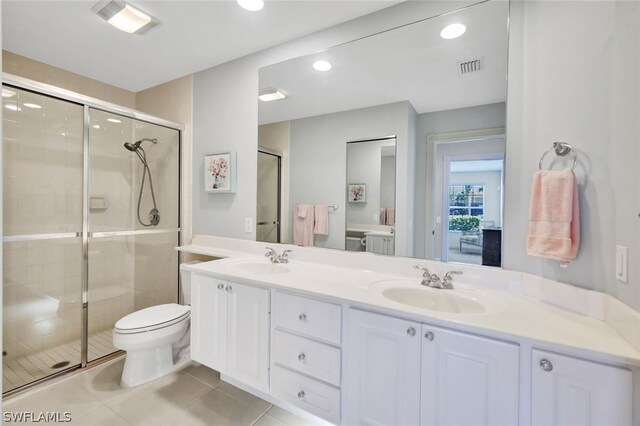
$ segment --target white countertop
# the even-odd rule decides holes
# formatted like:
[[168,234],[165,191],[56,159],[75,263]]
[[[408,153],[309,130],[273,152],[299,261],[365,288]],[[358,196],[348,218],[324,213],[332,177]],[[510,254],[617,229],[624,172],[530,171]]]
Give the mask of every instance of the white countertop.
[[254,274],[238,269],[237,264],[242,261],[265,262],[264,256],[227,248],[192,245],[178,248],[178,250],[218,257],[230,258],[193,265],[181,265],[183,269],[220,279],[299,293],[324,300],[348,305],[434,325],[447,327],[544,349],[606,362],[640,366],[640,351],[635,348],[608,324],[600,320],[566,310],[525,295],[509,287],[499,288],[490,285],[484,286],[469,282],[465,283],[465,276],[454,278],[455,290],[441,290],[469,294],[476,292],[480,297],[490,301],[491,308],[489,312],[474,314],[462,314],[431,311],[394,302],[383,296],[378,281],[400,280],[410,286],[420,288],[420,278],[413,274],[402,275],[369,270],[333,266],[295,260],[290,263],[290,272],[279,274]]

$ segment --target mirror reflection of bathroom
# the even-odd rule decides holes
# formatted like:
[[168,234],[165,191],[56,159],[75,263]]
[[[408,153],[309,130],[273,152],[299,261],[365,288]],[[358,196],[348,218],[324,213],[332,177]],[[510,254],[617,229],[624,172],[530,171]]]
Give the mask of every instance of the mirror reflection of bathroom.
[[434,188],[434,217],[433,238],[436,256],[443,261],[501,267],[503,200],[504,164],[504,134],[491,135],[446,139],[435,143],[434,167],[435,171]]
[[395,186],[396,164],[396,137],[351,142],[347,143],[347,174],[346,233],[345,246],[348,251],[365,251],[378,254],[395,255]]

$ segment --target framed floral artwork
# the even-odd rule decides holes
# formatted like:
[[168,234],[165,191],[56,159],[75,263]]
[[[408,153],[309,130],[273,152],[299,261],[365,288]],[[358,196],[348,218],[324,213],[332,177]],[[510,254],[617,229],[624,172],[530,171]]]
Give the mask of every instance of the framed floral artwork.
[[351,203],[366,203],[366,184],[348,184],[348,201]]
[[204,159],[205,191],[209,193],[236,193],[236,163],[235,152],[224,152],[205,155]]

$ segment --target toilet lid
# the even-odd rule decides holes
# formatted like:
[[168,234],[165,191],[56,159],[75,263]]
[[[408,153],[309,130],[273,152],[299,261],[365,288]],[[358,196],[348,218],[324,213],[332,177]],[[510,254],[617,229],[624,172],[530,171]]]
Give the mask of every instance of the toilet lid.
[[190,307],[171,303],[146,308],[132,313],[124,317],[115,323],[115,328],[119,330],[136,330],[163,327],[179,322],[189,316],[190,312]]

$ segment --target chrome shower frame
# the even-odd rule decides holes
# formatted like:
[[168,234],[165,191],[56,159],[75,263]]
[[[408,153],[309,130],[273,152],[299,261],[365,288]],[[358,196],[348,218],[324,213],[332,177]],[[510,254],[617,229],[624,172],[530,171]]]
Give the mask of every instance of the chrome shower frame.
[[[82,222],[82,233],[75,232],[56,234],[43,234],[3,237],[3,242],[24,241],[82,237],[82,282],[81,286],[82,302],[81,358],[80,363],[2,394],[3,398],[15,395],[37,386],[78,370],[98,365],[123,354],[123,350],[88,362],[88,300],[89,272],[88,268],[89,238],[101,238],[177,232],[179,245],[183,242],[181,227],[183,213],[182,208],[182,139],[185,128],[183,124],[160,118],[135,110],[67,90],[7,73],[2,73],[2,84],[8,86],[80,105],[84,108],[83,127],[83,156],[82,185],[83,189]],[[90,109],[116,114],[125,117],[178,131],[178,219],[177,228],[136,230],[112,232],[101,232],[89,233],[89,172],[90,168],[89,159],[89,117]],[[179,284],[176,289],[176,300],[180,301]],[[178,266],[182,260],[182,253],[178,254]],[[179,270],[176,270],[177,282],[179,282]]]

